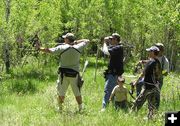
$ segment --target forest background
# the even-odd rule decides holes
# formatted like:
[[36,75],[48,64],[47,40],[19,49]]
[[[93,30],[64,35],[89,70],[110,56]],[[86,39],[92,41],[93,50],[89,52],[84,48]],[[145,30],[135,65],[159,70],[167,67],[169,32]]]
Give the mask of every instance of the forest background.
[[[90,84],[85,86],[84,94],[88,95],[93,90],[90,85],[100,83],[102,85],[96,85],[97,92],[93,92],[96,98],[103,95],[103,81],[102,74],[107,62],[99,50],[102,44],[104,37],[110,35],[115,32],[119,33],[125,48],[125,75],[130,76],[135,66],[140,59],[147,59],[147,54],[145,49],[151,46],[155,43],[160,42],[165,45],[165,54],[169,60],[171,73],[165,80],[167,84],[164,89],[164,94],[166,91],[173,92],[168,96],[164,95],[164,102],[160,111],[159,117],[159,121],[156,121],[157,126],[163,123],[161,114],[166,110],[179,110],[179,91],[180,51],[180,4],[179,0],[92,0],[0,0],[0,86],[0,97],[1,99],[0,116],[2,116],[2,123],[5,119],[7,125],[15,122],[12,114],[16,114],[15,125],[21,125],[33,123],[51,125],[47,120],[54,120],[54,125],[58,125],[57,120],[62,116],[61,120],[66,124],[72,125],[83,123],[81,117],[85,117],[89,121],[95,117],[100,118],[90,124],[92,125],[111,124],[111,121],[107,122],[102,120],[112,119],[112,123],[118,116],[122,122],[126,116],[132,116],[128,114],[123,117],[113,111],[102,118],[101,115],[94,116],[95,112],[90,111],[83,115],[68,114],[59,116],[51,110],[54,106],[54,93],[53,84],[56,79],[56,71],[58,64],[58,57],[40,53],[34,49],[34,43],[38,41],[45,47],[53,47],[62,42],[63,42],[62,35],[68,32],[73,32],[77,39],[86,38],[90,39],[91,43],[89,47],[84,51],[81,61],[81,67],[86,59],[90,61],[89,67],[85,76],[86,82]],[[45,117],[41,118],[37,113],[42,111],[38,104],[38,100],[42,101],[39,105],[48,104],[44,109],[49,110],[44,112]],[[145,108],[141,114],[124,125],[129,125],[130,123],[139,124],[138,117],[145,116]],[[91,104],[94,97],[86,97],[84,103]],[[101,102],[101,98],[97,105],[94,105],[93,109],[100,110]],[[67,121],[71,117],[75,118],[75,122],[71,123]],[[47,97],[44,102],[39,95]],[[32,100],[33,106],[29,105],[28,99]],[[127,78],[129,83],[132,78]],[[24,112],[18,112],[21,108]],[[169,106],[169,102],[174,103]],[[27,116],[31,113],[32,117]],[[33,107],[34,111],[30,112]],[[35,120],[37,117],[40,121]],[[38,105],[38,109],[34,109]],[[47,106],[50,106],[51,111]],[[174,86],[171,85],[173,82]],[[98,93],[100,90],[101,94]]]

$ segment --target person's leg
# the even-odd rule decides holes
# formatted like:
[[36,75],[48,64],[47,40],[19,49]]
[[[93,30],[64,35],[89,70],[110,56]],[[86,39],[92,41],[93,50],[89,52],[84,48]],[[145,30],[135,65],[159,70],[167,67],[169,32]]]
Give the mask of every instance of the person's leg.
[[120,102],[115,101],[115,109],[118,110],[119,110],[120,106]]
[[66,96],[58,96],[57,98],[58,104],[58,105],[59,108],[57,109],[62,110],[65,97]]
[[156,92],[155,99],[155,105],[156,109],[159,109],[160,103],[160,92]]
[[134,111],[137,109],[137,111],[141,108],[146,100],[147,95],[147,91],[143,86],[141,92],[135,101],[134,105],[132,106],[131,110]]
[[76,100],[79,106],[80,105],[82,104],[82,97],[80,96],[76,96]]
[[112,91],[115,86],[116,86],[117,82],[117,76],[113,76],[112,74],[108,74],[107,77],[105,84],[104,93],[105,93],[103,99],[102,107],[105,108],[106,108],[107,104],[109,103],[109,99]]
[[148,119],[152,119],[152,118],[154,114],[155,109],[156,111],[156,99],[157,93],[155,92],[158,92],[154,89],[153,89],[150,94],[149,94],[147,98],[148,100]]
[[120,108],[125,111],[127,111],[128,107],[127,106],[127,101],[125,99],[124,101],[120,102]]
[[57,90],[58,98],[57,96],[58,106],[61,111],[62,109],[63,104],[62,106],[63,102],[64,104],[65,94],[66,92],[69,84],[66,77],[63,77],[63,81],[61,81],[61,77],[59,77],[59,79],[57,81]]
[[75,97],[78,104],[79,110],[83,109],[82,108],[82,97],[77,83],[78,81],[78,76],[74,78],[70,78],[71,87]]
[[163,83],[163,78],[161,78],[159,82],[159,90],[160,91],[156,92],[155,101],[156,99],[156,109],[159,109],[160,103],[160,98],[161,90]]

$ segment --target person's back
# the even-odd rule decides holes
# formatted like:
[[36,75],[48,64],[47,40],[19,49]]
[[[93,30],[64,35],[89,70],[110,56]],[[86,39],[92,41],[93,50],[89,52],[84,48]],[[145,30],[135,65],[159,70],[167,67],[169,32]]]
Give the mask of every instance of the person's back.
[[89,42],[89,40],[87,39],[83,39],[75,41],[75,39],[74,34],[70,33],[66,33],[68,34],[62,36],[64,39],[64,44],[62,44],[52,48],[39,48],[39,50],[44,52],[53,53],[60,55],[60,66],[58,70],[58,72],[57,89],[58,99],[57,97],[59,107],[58,107],[61,112],[62,110],[62,104],[64,103],[65,95],[69,85],[71,85],[72,89],[73,92],[77,102],[78,103],[79,111],[81,111],[82,107],[82,99],[80,89],[80,87],[78,87],[79,67],[80,53],[86,46]]
[[159,61],[157,60],[159,59],[152,59],[146,64],[145,68],[145,72],[144,79],[146,89],[151,89],[155,87],[156,85],[154,84],[158,84],[161,76],[161,65]]
[[74,48],[75,47],[70,47],[65,51],[64,50],[63,54],[61,54],[60,59],[61,59],[60,66],[63,68],[68,68],[72,69],[76,71],[79,71],[79,65],[80,55],[80,51]]
[[108,65],[108,69],[112,71],[114,73],[118,75],[122,75],[123,71],[124,73],[123,66],[123,46],[118,44],[119,45],[110,46],[108,50],[110,54],[110,60]]

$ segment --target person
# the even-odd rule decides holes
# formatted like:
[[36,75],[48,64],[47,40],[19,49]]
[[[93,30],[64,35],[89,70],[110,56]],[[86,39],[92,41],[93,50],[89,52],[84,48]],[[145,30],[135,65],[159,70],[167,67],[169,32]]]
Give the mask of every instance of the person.
[[145,50],[148,51],[150,59],[146,64],[142,74],[141,75],[133,84],[135,86],[139,80],[140,78],[144,77],[144,83],[141,91],[139,95],[135,101],[133,106],[132,106],[131,110],[134,111],[137,109],[137,111],[141,108],[145,101],[148,100],[148,111],[149,109],[148,115],[148,119],[151,119],[153,117],[154,111],[156,108],[156,103],[155,101],[156,93],[159,92],[159,82],[161,75],[161,65],[158,59],[158,57],[159,49],[155,46],[153,46]]
[[[163,85],[163,80],[164,76],[167,76],[169,72],[169,62],[167,58],[164,54],[164,45],[161,43],[156,43],[155,46],[159,48],[160,51],[158,55],[158,60],[159,60],[161,64],[162,72],[159,83],[160,83],[159,87],[160,89],[160,91]],[[160,105],[160,93],[157,93],[156,100],[157,103],[156,106],[157,104],[156,108],[158,109]]]
[[[106,37],[104,39],[104,44],[102,50],[104,53],[105,54],[110,56],[110,60],[109,61],[107,70],[104,72],[105,78],[105,82],[104,93],[105,93],[103,98],[102,107],[101,111],[105,111],[105,109],[107,106],[109,102],[109,98],[113,89],[117,84],[117,77],[122,75],[124,71],[123,68],[123,47],[120,43],[120,35],[117,33],[113,33],[112,36]],[[107,47],[107,43],[109,44]]]
[[87,39],[83,39],[75,41],[75,37],[73,33],[67,33],[67,34],[62,36],[64,39],[64,44],[62,44],[56,47],[52,48],[41,48],[40,46],[39,50],[45,52],[49,53],[53,53],[60,54],[60,66],[58,72],[57,89],[58,99],[57,97],[58,103],[58,110],[61,111],[62,111],[66,92],[70,83],[73,92],[74,93],[76,100],[78,104],[79,110],[80,112],[82,109],[82,99],[80,89],[78,88],[77,81],[78,83],[79,66],[80,54],[82,50],[86,47],[89,42],[89,40]]
[[157,43],[154,45],[158,47],[160,51],[158,55],[158,60],[160,61],[162,69],[162,76],[160,82],[161,80],[160,86],[160,90],[162,88],[163,84],[163,77],[167,75],[168,75],[169,71],[169,62],[167,58],[164,54],[164,45],[161,43]]
[[113,101],[112,100],[115,95],[115,109],[118,110],[121,108],[121,109],[126,110],[127,110],[127,97],[128,91],[126,87],[124,86],[125,80],[123,77],[118,77],[117,81],[118,85],[115,86],[110,96],[109,101]]

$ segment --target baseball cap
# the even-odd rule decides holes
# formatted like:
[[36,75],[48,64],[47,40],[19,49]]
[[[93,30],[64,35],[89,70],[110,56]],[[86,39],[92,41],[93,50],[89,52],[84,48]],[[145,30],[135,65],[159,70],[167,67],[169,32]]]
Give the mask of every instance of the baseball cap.
[[146,49],[146,51],[159,51],[159,48],[155,46],[151,46],[151,47]]
[[70,40],[75,40],[75,37],[73,33],[67,33],[67,34],[62,36],[63,38],[72,39]]
[[155,46],[160,47],[164,47],[164,44],[160,43],[156,43]]
[[164,51],[164,45],[161,43],[156,43],[155,46],[158,47],[160,51]]
[[112,37],[119,38],[120,38],[120,35],[118,33],[114,33],[113,32]]

